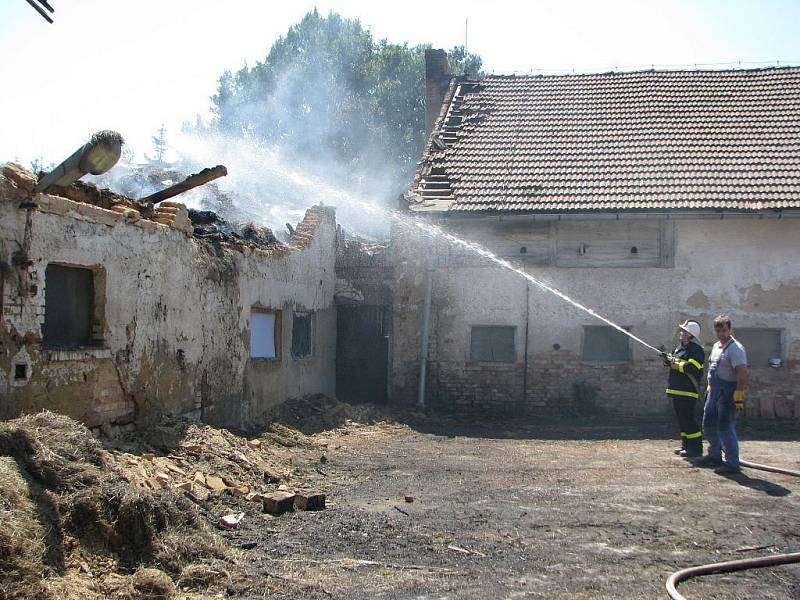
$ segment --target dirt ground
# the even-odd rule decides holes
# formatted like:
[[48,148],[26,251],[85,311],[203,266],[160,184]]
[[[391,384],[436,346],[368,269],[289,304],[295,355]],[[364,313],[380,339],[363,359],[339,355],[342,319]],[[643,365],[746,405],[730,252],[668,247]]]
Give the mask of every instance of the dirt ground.
[[[692,466],[672,454],[672,424],[632,421],[480,422],[398,414],[318,398],[284,405],[271,426],[261,432],[237,433],[196,423],[166,422],[157,427],[95,440],[85,427],[50,412],[0,424],[0,515],[6,524],[0,532],[0,598],[331,598],[346,599],[389,598],[665,598],[664,583],[670,573],[685,566],[800,550],[800,479],[755,470],[729,479]],[[680,585],[687,598],[800,598],[800,565],[699,578]],[[800,429],[795,422],[748,423],[743,429],[742,455],[754,461],[800,469]],[[262,511],[261,497],[280,489],[326,493],[327,510],[272,516]],[[242,515],[236,529],[221,526],[225,515]]]
[[[326,512],[293,514],[249,520],[239,531],[225,533],[232,543],[258,542],[243,560],[246,576],[235,578],[227,592],[247,597],[368,598],[664,598],[664,582],[672,571],[691,565],[800,549],[800,480],[755,470],[729,479],[690,465],[671,454],[670,429],[638,422],[565,427],[553,425],[524,426],[498,422],[482,429],[453,422],[440,422],[435,425],[351,425],[312,437],[318,448],[296,449],[295,462],[334,503]],[[680,585],[688,598],[800,598],[800,565],[699,578]],[[794,424],[782,429],[771,425],[744,433],[743,457],[796,469],[800,466],[800,444]]]

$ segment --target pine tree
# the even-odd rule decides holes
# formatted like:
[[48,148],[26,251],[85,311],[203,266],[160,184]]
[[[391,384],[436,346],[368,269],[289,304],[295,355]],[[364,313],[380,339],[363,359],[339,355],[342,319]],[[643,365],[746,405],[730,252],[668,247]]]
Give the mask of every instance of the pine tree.
[[166,127],[162,124],[156,135],[151,138],[155,149],[155,160],[147,159],[158,164],[163,164],[167,148],[166,135]]

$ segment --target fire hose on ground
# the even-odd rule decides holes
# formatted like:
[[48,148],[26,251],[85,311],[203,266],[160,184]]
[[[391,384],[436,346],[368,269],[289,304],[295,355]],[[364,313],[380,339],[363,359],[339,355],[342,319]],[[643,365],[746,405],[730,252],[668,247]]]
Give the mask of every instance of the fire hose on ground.
[[757,558],[736,560],[691,567],[673,573],[666,582],[666,588],[669,595],[673,600],[686,600],[686,598],[677,591],[677,586],[680,582],[696,576],[720,573],[725,573],[755,568],[774,566],[796,563],[800,563],[800,551],[795,553],[781,554]]
[[[780,554],[756,558],[727,561],[691,567],[674,572],[668,579],[666,583],[666,588],[669,595],[673,600],[686,600],[686,598],[677,591],[677,584],[690,578],[703,575],[725,573],[749,569],[800,563],[800,552]],[[745,461],[740,461],[740,465],[748,468],[783,474],[791,476],[800,477],[800,471]]]

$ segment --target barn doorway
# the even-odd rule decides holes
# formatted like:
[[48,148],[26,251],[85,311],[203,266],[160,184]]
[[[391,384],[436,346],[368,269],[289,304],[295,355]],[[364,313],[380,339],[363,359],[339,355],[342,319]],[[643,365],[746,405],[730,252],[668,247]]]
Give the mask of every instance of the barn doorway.
[[362,403],[371,403],[382,404],[387,402],[388,393],[389,336],[391,323],[389,308],[385,306],[339,305],[337,309],[336,391],[337,398],[342,401],[355,404]]

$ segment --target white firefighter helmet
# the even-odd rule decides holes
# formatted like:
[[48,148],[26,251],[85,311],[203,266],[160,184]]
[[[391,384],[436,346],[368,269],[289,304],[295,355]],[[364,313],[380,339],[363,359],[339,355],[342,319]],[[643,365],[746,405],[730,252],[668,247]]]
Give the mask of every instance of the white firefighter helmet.
[[679,328],[693,337],[698,344],[702,345],[702,342],[700,338],[701,328],[698,322],[693,320],[687,320],[679,326]]

